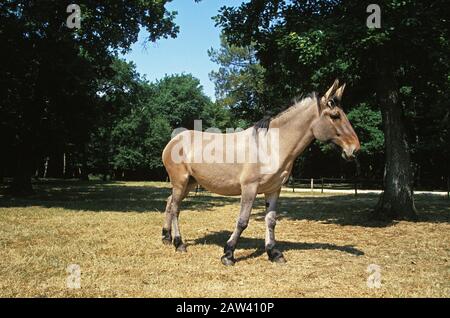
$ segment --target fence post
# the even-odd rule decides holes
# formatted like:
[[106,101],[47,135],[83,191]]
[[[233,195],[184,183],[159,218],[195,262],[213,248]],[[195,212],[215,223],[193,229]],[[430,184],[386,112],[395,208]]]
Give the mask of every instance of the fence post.
[[292,191],[294,194],[295,190],[295,182],[293,177],[291,178],[292,186]]
[[311,192],[315,191],[314,190],[314,180],[315,179],[311,178]]
[[323,195],[324,191],[324,179],[322,176],[321,181],[321,192]]
[[448,175],[447,178],[447,199],[450,199],[450,178]]
[[357,179],[355,179],[354,182],[355,195],[356,197],[358,193],[357,190],[358,190],[357,185]]

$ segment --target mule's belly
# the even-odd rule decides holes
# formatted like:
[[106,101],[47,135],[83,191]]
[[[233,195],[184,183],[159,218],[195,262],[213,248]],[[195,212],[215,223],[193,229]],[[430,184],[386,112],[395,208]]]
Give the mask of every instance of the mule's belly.
[[261,176],[248,171],[234,165],[222,164],[217,164],[211,165],[208,170],[203,166],[198,170],[197,170],[195,164],[190,166],[190,173],[201,186],[211,192],[222,195],[240,195],[242,191],[241,190],[243,185],[255,182],[258,183],[257,194],[266,193],[272,193],[278,191],[287,180],[290,173],[290,169],[283,169],[274,174],[266,175]]
[[201,165],[191,164],[190,167],[190,173],[200,185],[211,192],[222,195],[241,195],[241,189],[239,167],[231,164],[221,164]]
[[204,183],[198,183],[204,188],[210,192],[226,196],[236,196],[241,195],[241,190],[240,186],[238,187],[231,186],[229,187],[225,187],[221,186],[219,187],[212,184]]

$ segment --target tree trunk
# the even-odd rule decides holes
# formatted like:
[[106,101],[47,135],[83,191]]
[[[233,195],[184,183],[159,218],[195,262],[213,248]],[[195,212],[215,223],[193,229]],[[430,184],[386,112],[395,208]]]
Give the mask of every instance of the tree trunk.
[[28,195],[33,193],[33,190],[31,180],[32,173],[31,160],[31,151],[26,145],[22,145],[18,147],[17,158],[16,157],[17,162],[16,167],[14,174],[12,183],[10,187],[10,192],[14,195]]
[[4,180],[4,176],[5,170],[4,165],[5,167],[5,163],[0,159],[0,184],[3,184]]
[[64,151],[63,156],[63,166],[62,175],[63,179],[66,179],[66,166],[67,162],[66,158],[66,154]]
[[374,218],[388,220],[399,219],[417,219],[416,211],[414,203],[412,183],[413,180],[410,155],[402,115],[401,105],[398,101],[398,89],[395,81],[391,75],[383,78],[378,88],[377,94],[382,113],[383,128],[385,140],[385,154],[386,158],[383,185],[384,183],[384,191],[381,195],[374,212]]
[[48,169],[49,159],[51,158],[47,157],[46,156],[44,166],[44,170],[43,177],[44,179],[47,178]]
[[85,181],[89,181],[89,174],[87,160],[86,145],[83,145],[82,150],[81,148],[82,154],[82,159],[81,157],[82,163],[82,165],[80,175],[80,180]]

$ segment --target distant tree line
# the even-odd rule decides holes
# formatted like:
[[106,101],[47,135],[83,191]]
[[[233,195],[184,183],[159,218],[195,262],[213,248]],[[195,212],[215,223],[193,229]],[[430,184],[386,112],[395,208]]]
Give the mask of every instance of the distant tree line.
[[361,152],[358,157],[358,165],[345,163],[329,145],[315,143],[297,160],[293,173],[297,177],[356,177],[384,180],[385,190],[377,209],[379,216],[393,217],[414,217],[413,187],[428,179],[440,185],[449,176],[450,127],[448,94],[450,87],[449,6],[443,1],[386,0],[378,2],[382,10],[382,28],[367,28],[367,2],[356,0],[279,1],[251,0],[237,7],[223,7],[214,20],[223,30],[221,47],[209,50],[210,59],[220,66],[210,75],[216,86],[216,101],[212,100],[203,93],[199,80],[188,74],[171,75],[152,83],[137,73],[134,65],[118,58],[119,53],[127,53],[142,27],[148,31],[150,41],[177,36],[178,28],[174,23],[175,12],[165,10],[166,1],[147,0],[119,2],[113,1],[85,1],[81,4],[82,20],[80,29],[66,27],[68,1],[35,1],[9,0],[0,2],[0,40],[2,44],[0,70],[0,182],[6,177],[11,177],[10,192],[22,194],[32,192],[32,178],[53,177],[86,179],[92,174],[115,179],[166,179],[160,157],[173,129],[179,127],[192,128],[194,119],[203,119],[203,127],[247,127],[262,117],[273,115],[289,105],[294,97],[314,91],[321,93],[336,77],[347,84],[343,105],[361,140]]
[[0,40],[2,44],[0,70],[0,181],[11,176],[10,192],[17,194],[25,194],[32,191],[31,178],[52,177],[87,179],[89,174],[98,174],[104,177],[132,179],[164,178],[160,157],[163,146],[169,140],[173,128],[181,126],[190,127],[196,118],[203,118],[206,124],[221,125],[221,121],[227,120],[225,111],[220,109],[205,96],[198,80],[187,74],[169,76],[155,83],[149,83],[136,72],[134,65],[119,59],[117,54],[127,52],[136,40],[142,27],[148,31],[148,41],[177,36],[178,28],[173,21],[176,12],[168,12],[165,8],[167,1],[152,0],[119,2],[113,1],[85,1],[80,5],[82,18],[80,29],[66,27],[68,1],[29,1],[11,0],[0,2]]
[[181,127],[193,129],[194,119],[202,119],[204,127],[213,126],[227,126],[227,111],[211,101],[203,92],[199,80],[188,74],[175,75],[167,76],[153,84],[141,79],[135,71],[134,66],[121,60],[116,60],[113,66],[118,75],[106,84],[107,89],[104,96],[105,110],[91,134],[87,145],[86,168],[87,172],[117,179],[140,180],[166,180],[166,174],[161,161],[161,155],[165,146],[170,139],[173,129]]

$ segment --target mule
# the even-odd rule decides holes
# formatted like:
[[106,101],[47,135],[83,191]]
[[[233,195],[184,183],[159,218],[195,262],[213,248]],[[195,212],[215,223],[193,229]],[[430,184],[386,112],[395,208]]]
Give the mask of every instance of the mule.
[[[200,132],[204,138],[196,139],[196,132],[191,130],[182,132],[169,141],[161,156],[172,185],[172,193],[168,198],[165,213],[165,220],[162,232],[162,241],[166,244],[174,244],[176,251],[186,251],[186,246],[182,240],[179,227],[180,202],[199,184],[208,191],[222,195],[241,195],[240,212],[234,231],[224,247],[224,253],[221,260],[224,265],[235,265],[234,253],[239,238],[248,225],[252,206],[257,194],[265,194],[266,210],[265,222],[266,226],[265,247],[269,260],[275,262],[286,262],[282,252],[275,247],[276,207],[282,185],[287,181],[296,158],[316,139],[323,142],[331,142],[342,148],[342,156],[347,160],[352,160],[360,148],[359,140],[341,106],[342,96],[346,85],[338,86],[340,81],[336,80],[323,96],[313,93],[299,101],[286,110],[275,116],[261,121],[246,130],[229,134],[219,134]],[[256,151],[249,145],[258,140],[269,141],[277,132],[278,138],[275,143],[269,142],[267,152],[272,162],[262,162],[248,159]],[[201,148],[208,148],[215,137],[220,137],[211,153],[216,158],[234,158],[240,156],[245,160],[229,162],[205,162],[194,158],[202,152]]]

